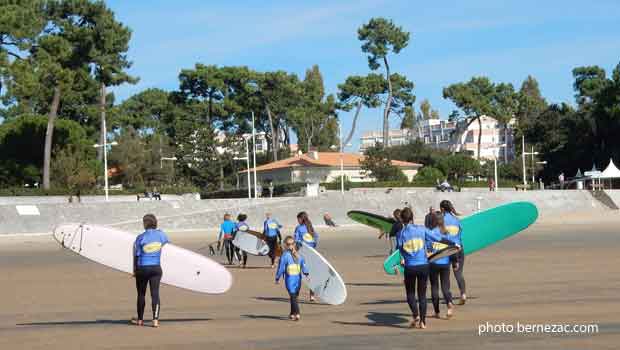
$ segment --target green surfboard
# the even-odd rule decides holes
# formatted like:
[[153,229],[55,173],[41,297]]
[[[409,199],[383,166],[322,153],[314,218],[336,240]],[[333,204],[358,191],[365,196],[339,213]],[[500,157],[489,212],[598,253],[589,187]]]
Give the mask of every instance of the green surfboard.
[[[535,222],[538,216],[538,211],[535,205],[529,202],[514,202],[483,211],[467,217],[461,220],[462,234],[462,243],[464,251],[466,255],[476,252],[522,231]],[[400,264],[401,259],[400,252],[396,251],[385,260],[384,265],[385,272],[389,274],[395,274],[394,268],[397,266],[402,274],[403,270]],[[369,226],[376,227],[376,223],[378,215],[370,214],[374,224]],[[387,217],[382,225],[388,226]],[[350,216],[353,220],[363,223],[365,223],[354,219]],[[360,216],[363,214],[356,214]]]
[[347,216],[351,219],[357,222],[380,230],[383,232],[390,232],[392,226],[396,221],[392,218],[383,216],[375,214],[357,210],[347,212]]

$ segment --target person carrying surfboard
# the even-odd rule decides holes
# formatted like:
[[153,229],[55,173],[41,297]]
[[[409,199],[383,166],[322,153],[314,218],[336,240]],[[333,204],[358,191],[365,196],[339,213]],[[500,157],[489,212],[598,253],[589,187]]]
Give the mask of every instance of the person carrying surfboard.
[[[249,225],[246,222],[247,218],[246,214],[240,213],[242,214],[238,214],[237,218],[236,229],[235,231],[246,231],[249,229]],[[236,247],[236,249],[237,255],[240,261],[240,266],[241,264],[242,268],[246,268],[248,255],[246,251],[239,249],[241,248]],[[241,257],[239,257],[240,253],[241,251]]]
[[236,230],[236,225],[232,220],[230,214],[226,213],[224,216],[224,220],[220,227],[220,231],[218,237],[218,245],[222,244],[222,240],[228,263],[228,265],[232,265],[235,252],[235,248],[232,243],[233,235]]
[[282,239],[281,235],[280,230],[282,226],[279,222],[271,217],[271,213],[265,213],[266,218],[263,224],[263,233],[266,237],[266,241],[269,247],[269,257],[271,260],[271,268],[275,267],[276,250],[278,245],[281,244]]
[[165,233],[157,229],[157,218],[152,214],[148,214],[143,217],[143,224],[145,232],[137,236],[134,245],[133,254],[134,270],[133,274],[136,280],[137,298],[137,319],[132,319],[132,323],[140,326],[144,326],[143,315],[144,315],[146,290],[148,284],[150,287],[153,318],[153,327],[159,327],[160,300],[159,293],[160,282],[163,274],[160,263],[162,246],[170,242]]
[[[439,303],[439,280],[441,280],[441,288],[443,296],[447,306],[447,317],[450,318],[452,316],[454,307],[450,290],[450,257],[446,256],[438,259],[430,263],[430,267],[429,276],[431,288],[431,297],[434,310],[433,318],[440,318]],[[439,212],[432,213],[431,227],[434,232],[443,238],[449,239],[448,233],[445,225],[443,213]],[[438,242],[427,241],[427,251],[432,254],[448,246]]]
[[[295,230],[295,234],[294,239],[297,246],[301,246],[302,242],[306,244],[311,247],[316,249],[318,245],[319,235],[314,229],[306,211],[298,212],[297,218],[298,224]],[[310,301],[315,301],[314,293],[310,290]]]
[[309,272],[303,257],[298,254],[295,239],[291,236],[287,236],[284,241],[285,247],[285,251],[279,261],[279,263],[275,278],[275,283],[279,284],[280,277],[284,276],[286,288],[289,294],[291,308],[289,318],[292,320],[296,321],[300,320],[300,311],[298,302],[298,298],[301,286],[302,278],[301,273],[307,276]]
[[389,253],[390,256],[396,249],[396,243],[397,237],[403,227],[400,217],[401,210],[396,208],[393,212],[393,217],[395,221],[391,227],[390,232],[386,232],[380,231],[382,233],[378,237],[379,240],[386,234],[389,241],[390,250]]
[[[413,225],[413,211],[409,208],[403,208],[401,212],[401,217],[404,226],[397,240],[397,246],[400,251],[401,257],[401,264],[404,268],[404,282],[407,300],[413,317],[411,324],[411,328],[418,327],[422,329],[426,328],[426,312],[427,306],[426,295],[427,283],[429,272],[429,264],[426,252],[426,242],[430,241],[443,243],[447,245],[455,245],[452,241],[444,238],[435,232],[428,229],[423,226]],[[416,291],[418,300],[416,301]]]
[[[456,217],[460,214],[455,209],[452,203],[448,200],[442,200],[440,203],[440,209],[444,217],[445,226],[451,241],[462,247],[462,230],[460,220]],[[464,305],[466,302],[466,285],[463,273],[465,255],[463,248],[461,251],[451,257],[451,261],[455,277],[460,293],[460,300],[459,305]]]

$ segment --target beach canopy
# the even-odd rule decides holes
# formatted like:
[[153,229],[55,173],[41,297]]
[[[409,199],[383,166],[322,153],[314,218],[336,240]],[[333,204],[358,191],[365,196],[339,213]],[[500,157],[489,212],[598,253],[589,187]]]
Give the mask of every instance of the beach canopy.
[[609,164],[605,170],[601,173],[600,178],[605,179],[620,178],[620,171],[615,165],[612,159],[611,158]]

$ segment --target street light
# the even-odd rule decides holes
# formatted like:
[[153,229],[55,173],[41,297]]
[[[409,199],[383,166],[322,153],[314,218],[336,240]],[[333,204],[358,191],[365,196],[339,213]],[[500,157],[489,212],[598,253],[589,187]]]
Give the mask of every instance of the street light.
[[107,146],[115,146],[119,144],[115,141],[108,143],[106,137],[104,137],[104,140],[103,145],[98,144],[94,144],[93,147],[96,148],[103,148],[104,162],[104,182],[105,200],[108,201],[109,199],[108,172],[107,157]]
[[250,180],[251,173],[250,168],[249,147],[249,140],[251,136],[246,134],[242,135],[243,139],[244,138],[246,149],[246,157],[236,157],[233,159],[238,160],[246,160],[247,176],[248,198],[249,199],[251,199],[251,178]]
[[[339,142],[340,148],[339,146],[340,158],[340,170],[341,194],[344,194],[344,175],[345,177],[344,171],[343,156],[343,151],[345,146],[343,143],[341,129],[341,123],[339,123]],[[333,151],[337,149],[337,146],[333,145],[330,147]],[[351,146],[351,144],[347,144],[346,146]]]

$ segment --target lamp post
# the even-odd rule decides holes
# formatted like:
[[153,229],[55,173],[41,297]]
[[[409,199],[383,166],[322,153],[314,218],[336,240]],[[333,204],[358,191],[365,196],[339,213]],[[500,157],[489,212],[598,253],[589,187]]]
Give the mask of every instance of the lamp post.
[[98,144],[94,144],[93,147],[98,148],[103,148],[104,162],[104,182],[105,200],[108,201],[109,199],[109,192],[108,175],[107,154],[107,146],[115,146],[119,144],[115,141],[108,144],[107,142],[107,138],[105,137],[104,136],[103,145]]
[[[494,161],[494,180],[495,178],[494,187],[494,191],[497,192],[498,188],[498,173],[497,162],[498,154],[495,154]],[[507,144],[502,144],[498,146],[500,147],[498,148],[504,147],[505,149],[506,145]],[[496,153],[499,153],[499,149],[498,152]]]
[[251,172],[250,168],[249,147],[249,140],[251,136],[252,135],[246,134],[242,135],[242,136],[245,142],[246,152],[246,156],[244,157],[236,157],[233,159],[238,160],[245,160],[246,162],[247,181],[248,197],[249,201],[252,197],[251,192]]
[[539,154],[539,152],[534,152],[534,148],[535,147],[531,146],[531,152],[525,152],[525,148],[524,150],[523,148],[524,152],[522,152],[523,162],[523,173],[524,179],[526,178],[525,159],[526,154],[531,156],[532,180],[532,184],[533,183],[535,182],[534,163],[534,156]]
[[255,124],[255,118],[253,110],[252,112],[252,132],[253,152],[253,161],[254,167],[253,171],[254,175],[254,198],[258,198],[257,191],[257,187],[256,158],[256,153]]

